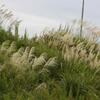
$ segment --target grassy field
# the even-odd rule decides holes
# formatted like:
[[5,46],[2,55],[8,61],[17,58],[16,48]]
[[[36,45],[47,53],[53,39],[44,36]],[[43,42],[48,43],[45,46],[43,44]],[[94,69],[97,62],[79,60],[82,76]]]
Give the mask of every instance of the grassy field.
[[77,36],[75,36],[68,31],[69,30],[62,29],[54,31],[49,31],[38,37],[28,38],[26,34],[22,37],[19,37],[17,32],[15,35],[11,32],[5,31],[1,26],[0,31],[0,100],[100,100],[100,44],[96,43],[95,41],[84,38]]

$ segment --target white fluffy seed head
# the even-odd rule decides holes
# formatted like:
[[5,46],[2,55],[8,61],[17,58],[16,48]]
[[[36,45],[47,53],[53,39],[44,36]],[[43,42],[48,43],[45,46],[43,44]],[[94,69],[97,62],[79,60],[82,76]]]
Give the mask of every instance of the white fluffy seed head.
[[90,52],[94,52],[93,51],[95,47],[95,43],[94,45],[91,45],[90,49],[89,47]]
[[20,62],[19,58],[20,60],[22,56],[24,51],[24,48],[23,47],[21,48],[16,52],[12,55],[11,60],[11,61],[14,65],[14,63],[17,64],[15,63],[20,63],[19,60]]
[[72,35],[67,33],[68,34],[65,34],[62,38],[61,36],[62,41],[66,43],[67,44],[72,45],[74,43],[73,38],[73,36]]
[[16,42],[12,42],[10,46],[7,51],[7,54],[10,54],[15,52],[16,50]]
[[22,55],[23,55],[24,51],[24,48],[22,46],[17,52]]
[[32,47],[29,53],[28,60],[28,61],[32,63],[34,58],[35,58],[35,47]]
[[57,58],[55,57],[51,58],[45,63],[47,64],[43,65],[45,66],[43,67],[48,69],[52,67],[52,68],[57,66]]
[[42,83],[37,87],[36,86],[35,91],[40,92],[41,92],[41,93],[47,89],[47,84],[46,83]]
[[35,54],[35,47],[32,47],[29,54]]
[[37,56],[34,60],[34,62],[32,66],[32,68],[35,70],[39,70],[37,69],[43,68],[43,66],[46,62],[47,55],[48,54],[44,53],[40,55],[41,56],[37,58]]
[[4,42],[3,42],[1,46],[0,51],[2,51],[6,52],[9,47],[10,43],[10,41],[8,40]]
[[24,51],[22,56],[21,59],[23,61],[28,59],[29,51],[30,50],[29,47],[26,47],[25,51]]

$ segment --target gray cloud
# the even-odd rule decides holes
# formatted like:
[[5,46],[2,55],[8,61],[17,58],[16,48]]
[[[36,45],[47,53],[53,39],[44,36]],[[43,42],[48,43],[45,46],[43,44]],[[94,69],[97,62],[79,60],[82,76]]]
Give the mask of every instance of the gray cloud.
[[[81,11],[81,4],[82,0],[4,0],[4,2],[8,8],[12,10],[12,11],[16,13],[16,16],[18,16],[24,19],[26,24],[27,24],[31,23],[31,27],[32,26],[39,30],[39,29],[35,27],[40,27],[44,28],[46,26],[55,26],[61,23],[68,22],[70,21],[68,20],[76,19],[80,19]],[[85,20],[92,22],[98,25],[100,25],[99,16],[100,18],[99,8],[100,10],[100,0],[85,0]],[[44,23],[44,27],[41,26],[41,24],[43,25]],[[23,16],[20,16],[22,12]],[[32,25],[32,21],[34,21],[33,23]],[[37,15],[37,19],[36,17]],[[38,22],[38,26],[37,24]],[[55,23],[57,24],[54,24]]]

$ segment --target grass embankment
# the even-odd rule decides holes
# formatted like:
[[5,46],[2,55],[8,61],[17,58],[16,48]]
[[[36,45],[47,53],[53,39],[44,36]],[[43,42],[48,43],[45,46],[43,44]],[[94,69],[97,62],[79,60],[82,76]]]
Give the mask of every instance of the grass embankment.
[[1,29],[0,34],[0,45],[1,43],[0,50],[0,100],[100,100],[100,49],[99,44],[98,44],[93,41],[89,41],[76,36],[76,37],[66,32],[60,31],[47,34],[44,35],[40,37],[30,39],[25,36],[26,37],[20,38],[10,34],[7,32]]

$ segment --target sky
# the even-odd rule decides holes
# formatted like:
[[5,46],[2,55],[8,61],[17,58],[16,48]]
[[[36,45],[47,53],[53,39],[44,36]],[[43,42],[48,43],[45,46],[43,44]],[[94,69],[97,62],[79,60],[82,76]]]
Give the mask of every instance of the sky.
[[[59,26],[60,24],[65,25],[71,22],[72,20],[77,19],[79,20],[81,15],[81,12],[82,0],[2,0],[6,7],[7,8],[13,12],[15,16],[22,20],[21,28],[22,32],[26,27],[30,35],[34,35],[33,34],[43,31],[46,28],[50,28],[50,29],[55,27],[55,28]],[[100,0],[85,0],[85,11],[84,20],[93,23],[95,25],[96,25],[100,26],[100,19],[99,21],[100,15],[100,11],[99,13],[100,7]]]

